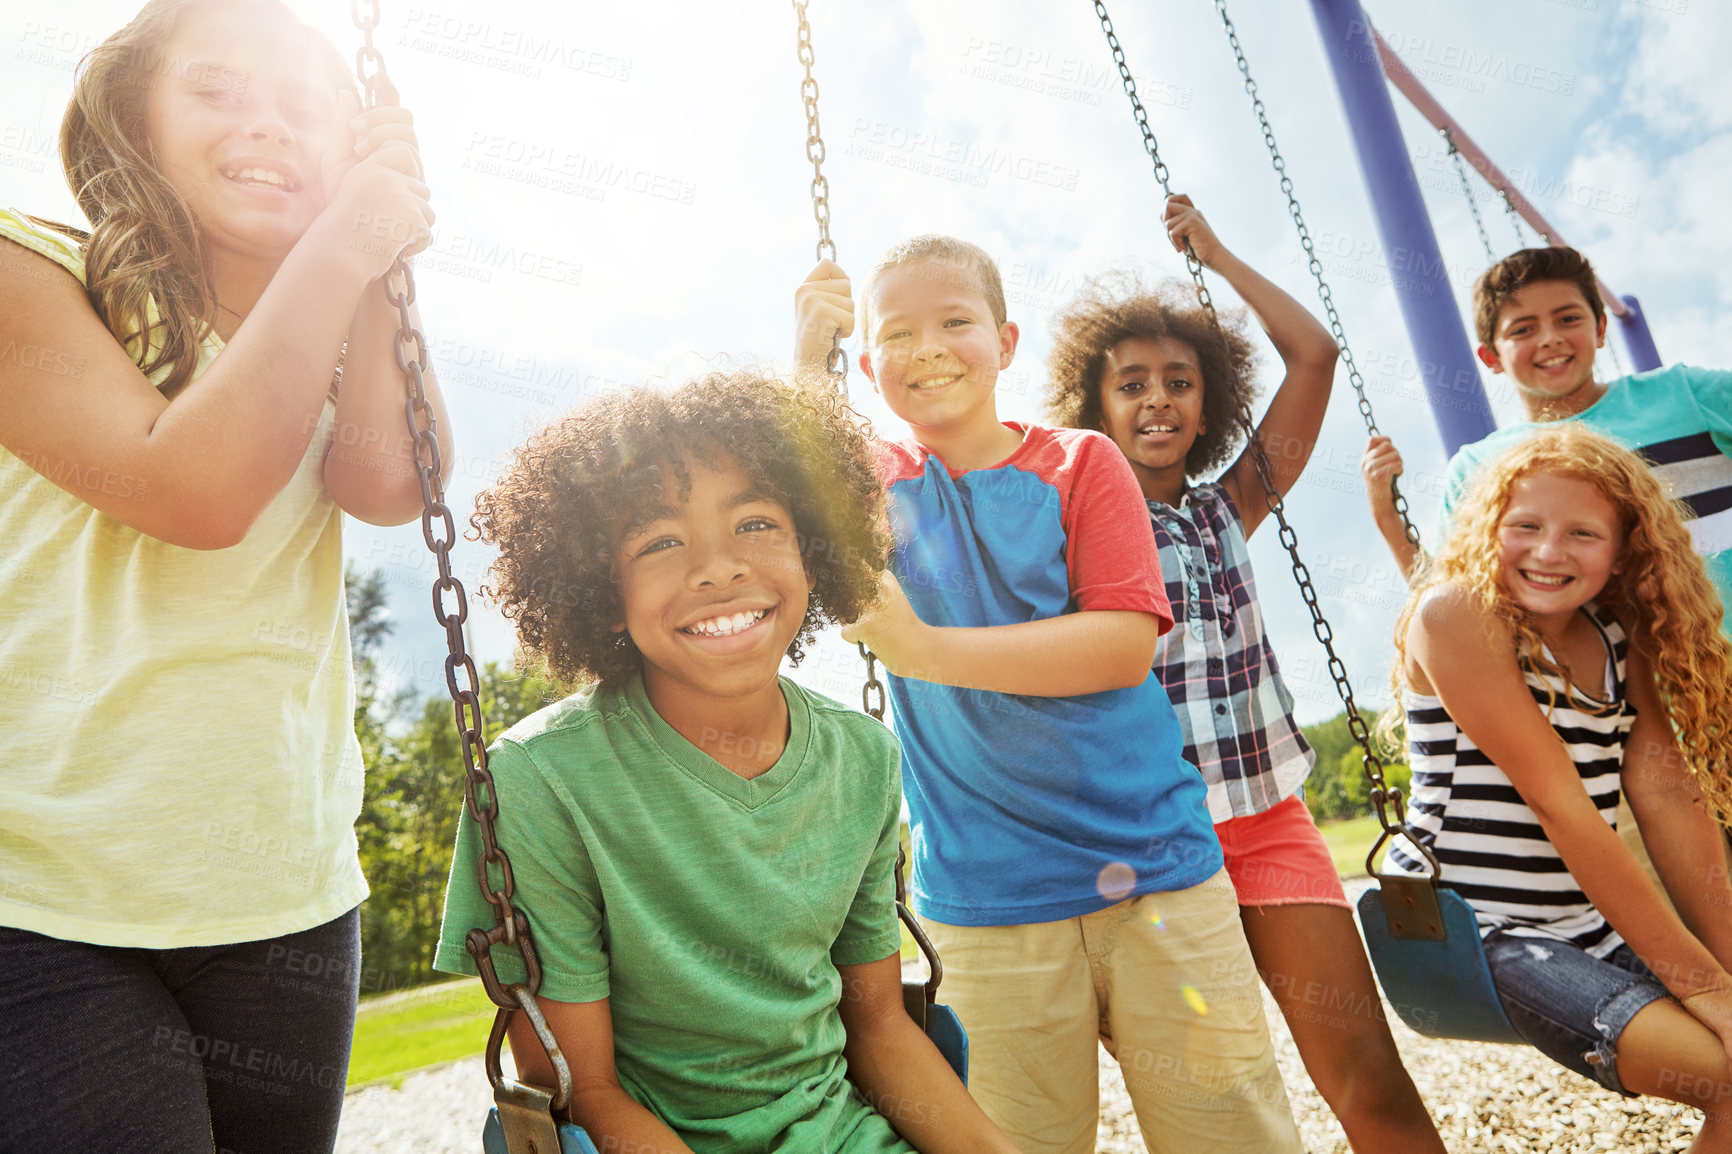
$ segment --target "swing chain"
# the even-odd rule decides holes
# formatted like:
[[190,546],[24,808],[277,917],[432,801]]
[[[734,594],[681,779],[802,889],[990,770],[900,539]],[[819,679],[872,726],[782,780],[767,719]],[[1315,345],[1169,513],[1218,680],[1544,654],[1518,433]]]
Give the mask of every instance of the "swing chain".
[[[798,19],[798,37],[797,54],[805,73],[801,87],[807,122],[806,154],[813,167],[813,176],[810,186],[814,217],[818,226],[817,259],[836,260],[836,248],[830,236],[829,184],[822,171],[822,164],[826,157],[826,148],[820,132],[818,101],[819,88],[812,71],[815,57],[807,15],[807,0],[792,0]],[[826,370],[838,392],[846,394],[847,357],[839,333],[834,336],[826,361]]]
[[[1517,237],[1518,246],[1523,248],[1534,247],[1529,245],[1525,223],[1509,197],[1507,190],[1501,188],[1497,191]],[[1536,233],[1541,246],[1550,246],[1552,242],[1548,234]]]
[[385,72],[384,59],[373,43],[373,31],[378,27],[381,16],[378,0],[352,0],[352,14],[355,25],[363,33],[363,45],[356,53],[356,73],[366,92],[366,105],[372,108],[377,102],[379,81]]
[[878,676],[876,657],[863,642],[857,644],[860,654],[867,664],[867,675],[862,690],[863,711],[875,719],[882,721],[885,714],[885,686]]
[[[1329,326],[1355,394],[1358,408],[1370,436],[1375,436],[1379,433],[1363,378],[1358,368],[1330,287],[1324,275],[1324,268],[1302,213],[1285,160],[1279,149],[1267,111],[1249,69],[1248,60],[1223,0],[1215,0],[1215,8],[1221,19],[1247,94],[1250,98],[1273,167],[1280,179],[1279,183],[1307,259],[1308,270],[1316,282],[1318,295],[1326,310]],[[1421,547],[1420,535],[1410,516],[1407,501],[1392,476],[1390,484],[1395,509],[1407,540],[1417,548]]]
[[[1158,151],[1158,144],[1147,114],[1138,94],[1135,81],[1103,0],[1094,0],[1094,8],[1107,39],[1125,91],[1131,101],[1145,150],[1152,162],[1154,174],[1166,196],[1173,196],[1169,171]],[[1192,278],[1200,304],[1213,316],[1212,297],[1203,278],[1203,266],[1187,239],[1184,254],[1187,270]]]
[[[476,869],[483,895],[494,911],[496,924],[491,931],[471,930],[466,941],[490,999],[504,1011],[520,1010],[524,997],[533,998],[541,983],[541,971],[526,916],[513,905],[514,883],[511,862],[497,839],[495,825],[499,811],[497,793],[488,765],[480,679],[463,631],[469,611],[464,587],[452,571],[449,552],[457,537],[454,519],[445,499],[437,417],[425,391],[425,374],[429,366],[426,336],[414,325],[415,281],[409,262],[400,255],[380,285],[398,314],[392,354],[405,382],[404,415],[411,439],[423,504],[422,529],[425,543],[436,559],[438,575],[432,586],[433,613],[446,634],[445,681],[451,697],[465,765],[464,804],[480,830],[483,847]],[[356,57],[366,108],[377,107],[382,99],[392,99],[382,57],[373,43],[372,31],[379,24],[378,0],[352,0],[352,15],[365,40]],[[501,942],[517,949],[523,960],[526,981],[520,986],[506,987],[497,976],[489,950]],[[550,1055],[556,1066],[560,1064],[556,1046]],[[501,880],[496,887],[491,880],[494,869]]]
[[[1365,772],[1372,785],[1371,800],[1385,838],[1404,832],[1401,790],[1386,784],[1382,772],[1382,762],[1371,742],[1369,730],[1357,707],[1345,665],[1334,650],[1332,629],[1322,612],[1309,572],[1300,554],[1297,536],[1285,517],[1284,503],[1246,401],[1241,395],[1236,416],[1246,436],[1247,448],[1264,491],[1266,505],[1277,524],[1280,541],[1290,557],[1294,578],[1311,616],[1314,635],[1326,650],[1328,670],[1346,714],[1351,733],[1360,751]],[[1157,175],[1164,191],[1171,195],[1166,169],[1120,45],[1102,0],[1093,1]],[[1187,265],[1197,286],[1199,303],[1215,333],[1225,342],[1220,320],[1202,278],[1202,267],[1187,243]],[[1282,173],[1284,191],[1288,192],[1290,209],[1303,231],[1303,223],[1279,154],[1275,152],[1277,171]],[[1329,296],[1325,293],[1338,343],[1345,346],[1345,337]],[[1362,411],[1374,433],[1368,403],[1355,373]],[[1306,249],[1319,273],[1320,269],[1308,232],[1302,232]],[[1261,107],[1240,53],[1241,67],[1257,108]],[[1273,151],[1273,135],[1264,116],[1265,138]],[[1217,8],[1225,19],[1224,7],[1217,1]],[[1417,536],[1409,523],[1410,540]],[[1229,21],[1229,35],[1237,42]]]
[[1488,265],[1497,263],[1498,258],[1490,240],[1468,176],[1465,160],[1455,143],[1449,128],[1442,128],[1438,130],[1446,143],[1449,155],[1454,163],[1461,186],[1469,207],[1471,215],[1483,247]]

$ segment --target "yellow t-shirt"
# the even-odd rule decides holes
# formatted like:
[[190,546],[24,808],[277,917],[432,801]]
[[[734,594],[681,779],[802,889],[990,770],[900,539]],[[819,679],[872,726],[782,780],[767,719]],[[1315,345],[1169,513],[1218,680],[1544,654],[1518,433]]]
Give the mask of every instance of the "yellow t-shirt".
[[[144,483],[99,464],[44,466],[49,477],[0,447],[0,709],[8,736],[0,776],[0,924],[66,939],[129,947],[170,948],[262,939],[313,927],[345,913],[367,896],[353,826],[360,808],[363,766],[352,723],[354,693],[342,573],[341,516],[321,482],[336,409],[329,400],[296,474],[237,546],[206,552],[166,544],[108,517],[61,486],[135,493]],[[0,208],[0,234],[84,276],[82,255],[73,243]],[[69,380],[83,370],[81,360],[65,351],[0,348]],[[201,373],[223,347],[213,333],[200,351]]]

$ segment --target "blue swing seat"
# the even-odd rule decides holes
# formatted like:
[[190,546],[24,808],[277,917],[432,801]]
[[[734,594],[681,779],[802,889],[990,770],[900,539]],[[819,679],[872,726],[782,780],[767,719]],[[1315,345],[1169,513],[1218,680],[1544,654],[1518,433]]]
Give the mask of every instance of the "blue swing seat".
[[[569,1123],[558,1125],[560,1151],[538,1151],[538,1154],[599,1154],[597,1147],[582,1128]],[[509,1154],[497,1108],[491,1108],[488,1113],[483,1130],[484,1154]]]
[[1473,909],[1455,890],[1423,879],[1379,878],[1380,882],[1418,883],[1433,890],[1440,920],[1423,926],[1398,926],[1392,931],[1381,889],[1368,890],[1358,899],[1357,907],[1369,955],[1385,995],[1405,1025],[1428,1037],[1508,1043],[1523,1043],[1503,1008],[1492,981]]
[[[969,1044],[966,1032],[953,1008],[943,1004],[925,1004],[924,1031],[966,1086]],[[599,1154],[597,1148],[583,1128],[568,1123],[558,1125],[560,1149],[557,1154]],[[483,1129],[484,1154],[509,1154],[497,1107],[489,1110]],[[539,1154],[556,1154],[550,1150]]]
[[968,1080],[969,1046],[967,1034],[955,1010],[948,1005],[928,1004],[925,1032],[956,1073],[966,1087]]

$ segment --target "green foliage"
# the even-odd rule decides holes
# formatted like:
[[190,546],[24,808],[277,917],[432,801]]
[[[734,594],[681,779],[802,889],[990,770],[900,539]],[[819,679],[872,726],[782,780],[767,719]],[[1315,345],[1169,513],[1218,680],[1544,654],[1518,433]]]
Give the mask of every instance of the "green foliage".
[[[396,625],[387,614],[383,576],[377,571],[364,575],[348,573],[350,628],[357,680],[356,730],[361,740],[366,770],[362,811],[357,827],[361,861],[372,893],[360,910],[363,945],[363,994],[419,985],[435,978],[432,964],[458,820],[463,804],[464,768],[454,709],[445,696],[419,700],[409,691],[382,698],[377,676],[377,650]],[[489,742],[526,715],[564,695],[551,683],[488,663],[480,672],[482,710]]]
[[413,991],[364,1003],[358,1010],[348,1069],[348,1085],[352,1087],[380,1079],[393,1078],[409,1071],[479,1052],[494,1010],[478,980],[464,979],[423,986]]
[[[1328,721],[1302,728],[1301,732],[1317,754],[1316,764],[1305,786],[1305,802],[1318,822],[1366,816],[1370,813],[1370,783],[1364,772],[1362,755],[1352,736],[1345,711]],[[1384,778],[1388,785],[1400,788],[1405,796],[1411,779],[1411,769],[1406,763],[1383,761]],[[1365,714],[1368,727],[1375,728],[1377,717]]]

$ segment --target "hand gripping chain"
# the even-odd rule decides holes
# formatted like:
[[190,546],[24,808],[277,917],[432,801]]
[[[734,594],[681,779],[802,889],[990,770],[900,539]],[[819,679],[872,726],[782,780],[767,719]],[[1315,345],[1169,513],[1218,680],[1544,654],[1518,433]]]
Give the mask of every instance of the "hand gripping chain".
[[[797,54],[805,72],[801,87],[807,122],[806,155],[814,167],[810,190],[819,236],[816,247],[816,258],[835,260],[837,251],[829,233],[830,215],[828,182],[821,169],[827,152],[820,132],[818,102],[819,89],[812,70],[815,58],[807,15],[807,0],[792,0],[798,19],[798,39]],[[837,332],[826,360],[826,369],[839,393],[846,394],[847,357]]]
[[[1385,784],[1381,760],[1372,747],[1368,727],[1357,709],[1346,668],[1334,650],[1332,629],[1323,614],[1307,568],[1300,555],[1297,536],[1285,517],[1283,503],[1247,403],[1241,398],[1236,418],[1247,436],[1247,448],[1264,491],[1267,507],[1278,526],[1279,537],[1290,558],[1295,581],[1311,615],[1314,634],[1327,652],[1329,673],[1345,710],[1351,734],[1359,748],[1367,777],[1371,781],[1374,811],[1384,832],[1378,843],[1404,831],[1401,791]],[[1242,54],[1238,53],[1241,71],[1254,102],[1294,217],[1325,303],[1337,343],[1346,356],[1362,414],[1373,434],[1376,428],[1362,382],[1348,352],[1344,330],[1335,309],[1288,178]],[[1167,166],[1163,163],[1149,120],[1103,0],[1094,0],[1094,8],[1106,37],[1162,192],[1172,196]],[[1221,335],[1220,321],[1203,276],[1203,266],[1187,241],[1185,258],[1200,304],[1217,335]],[[1418,538],[1398,494],[1398,503],[1408,538],[1417,544]],[[1228,30],[1237,54],[1237,38],[1229,21]],[[1217,10],[1226,18],[1224,5],[1217,0]]]
[[[399,316],[393,354],[406,383],[405,418],[413,444],[423,503],[422,524],[424,538],[437,563],[439,575],[432,588],[434,615],[445,631],[448,648],[444,669],[465,761],[464,803],[479,829],[484,847],[478,863],[478,880],[484,896],[493,909],[496,923],[492,930],[471,929],[465,943],[476,964],[488,996],[499,1009],[488,1045],[487,1070],[497,1094],[505,1087],[498,1055],[510,1015],[533,1005],[542,977],[526,916],[513,905],[514,883],[510,860],[497,840],[498,798],[488,766],[478,673],[467,651],[463,628],[468,612],[464,587],[451,570],[449,551],[456,538],[455,522],[443,495],[443,465],[435,415],[425,393],[423,375],[428,366],[426,336],[414,326],[410,309],[415,301],[415,281],[407,260],[400,255],[381,286]],[[352,0],[352,16],[364,39],[355,61],[368,109],[395,97],[372,34],[381,19],[377,0]],[[560,1081],[550,1107],[562,1110],[570,1099],[570,1071],[549,1030],[536,1029]],[[519,951],[527,979],[522,984],[504,985],[499,979],[489,951],[500,942]]]

